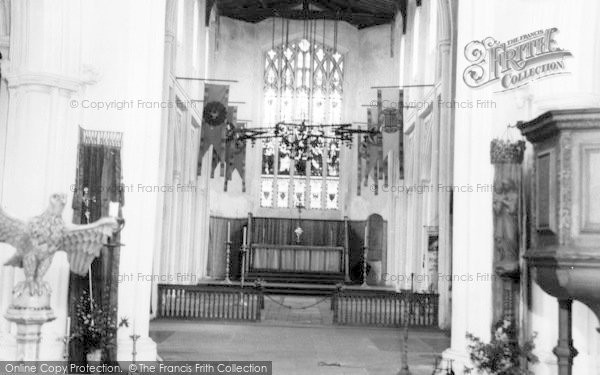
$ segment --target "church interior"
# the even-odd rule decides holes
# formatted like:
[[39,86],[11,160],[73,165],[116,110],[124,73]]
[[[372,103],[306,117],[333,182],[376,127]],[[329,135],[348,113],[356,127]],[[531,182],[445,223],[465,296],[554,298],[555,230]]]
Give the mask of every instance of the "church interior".
[[0,264],[0,362],[59,361],[72,364],[99,363],[125,367],[145,363],[245,363],[244,371],[230,367],[218,373],[327,374],[600,374],[600,91],[600,4],[594,0],[348,0],[0,0]]

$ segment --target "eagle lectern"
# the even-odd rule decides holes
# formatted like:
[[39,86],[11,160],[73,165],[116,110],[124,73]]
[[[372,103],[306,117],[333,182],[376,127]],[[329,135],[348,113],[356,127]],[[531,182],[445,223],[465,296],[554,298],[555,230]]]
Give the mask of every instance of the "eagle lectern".
[[85,276],[94,258],[98,257],[106,239],[118,228],[119,224],[116,218],[107,217],[88,225],[80,225],[66,226],[61,216],[66,203],[66,196],[62,194],[55,194],[50,197],[50,204],[42,214],[26,222],[8,216],[0,208],[0,242],[5,242],[16,248],[16,253],[4,265],[23,268],[25,280],[14,286],[11,305],[5,315],[6,319],[17,324],[17,361],[30,361],[39,359],[39,346],[42,325],[56,318],[50,306],[51,289],[43,278],[52,262],[55,253],[60,250],[67,252],[70,270],[78,275]]

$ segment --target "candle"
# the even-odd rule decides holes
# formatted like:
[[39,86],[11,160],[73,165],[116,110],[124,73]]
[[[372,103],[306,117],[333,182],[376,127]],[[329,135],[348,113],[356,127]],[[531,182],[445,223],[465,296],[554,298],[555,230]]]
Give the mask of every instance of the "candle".
[[246,246],[247,244],[247,227],[244,227],[243,230],[243,246]]
[[68,337],[70,336],[70,329],[71,323],[71,319],[72,318],[68,317],[67,318],[66,332],[65,336]]
[[227,242],[231,242],[231,228],[230,223],[228,220],[227,227]]
[[364,234],[364,240],[365,246],[368,246],[369,232],[369,228],[368,224],[366,224]]
[[119,215],[119,202],[109,202],[109,216],[112,217],[117,218]]

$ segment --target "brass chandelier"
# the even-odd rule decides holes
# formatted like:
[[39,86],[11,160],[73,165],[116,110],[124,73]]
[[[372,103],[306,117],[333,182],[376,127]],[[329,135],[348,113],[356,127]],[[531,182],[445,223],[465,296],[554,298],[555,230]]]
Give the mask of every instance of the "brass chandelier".
[[251,141],[253,147],[258,139],[268,143],[273,140],[278,140],[280,145],[289,150],[292,158],[297,161],[311,159],[314,155],[318,154],[328,140],[337,142],[351,148],[354,134],[363,134],[367,137],[375,137],[382,132],[376,127],[369,129],[352,128],[350,123],[340,124],[308,124],[304,121],[297,123],[285,122],[281,121],[270,127],[238,128],[228,122],[226,140],[228,142],[235,142],[238,147],[243,146],[246,141]]

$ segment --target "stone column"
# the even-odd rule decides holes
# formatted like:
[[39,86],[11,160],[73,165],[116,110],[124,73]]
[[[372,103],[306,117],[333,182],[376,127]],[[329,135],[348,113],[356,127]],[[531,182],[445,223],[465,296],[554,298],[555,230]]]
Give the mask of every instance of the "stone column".
[[[78,96],[90,80],[80,69],[80,31],[79,2],[65,0],[43,1],[24,0],[12,3],[10,11],[11,21],[9,51],[2,61],[2,86],[8,89],[7,98],[0,98],[1,102],[8,101],[6,117],[0,120],[0,140],[4,141],[0,148],[4,151],[0,181],[0,205],[14,217],[29,218],[39,214],[47,204],[48,196],[55,192],[70,193],[70,185],[74,180],[74,169],[76,157],[77,121],[69,111],[69,101]],[[66,321],[68,281],[68,268],[66,257],[64,253],[57,254],[46,278],[54,292],[50,304],[58,319],[43,326],[39,355],[39,359],[61,359],[63,348],[57,339],[64,334]],[[22,276],[22,271],[1,266],[0,275],[0,312],[3,317],[7,310],[13,286]],[[9,359],[15,359],[14,334],[0,341],[0,352]],[[16,251],[8,246],[1,246],[2,259]],[[28,336],[35,327],[27,327],[26,332],[20,326],[19,332]],[[5,329],[11,325],[1,317],[0,324]],[[69,211],[63,220],[70,222]]]
[[[438,47],[439,51],[438,57],[439,61],[441,86],[440,91],[442,100],[447,101],[451,100],[454,95],[453,91],[454,77],[451,20],[451,15],[453,2],[449,0],[438,0],[440,32]],[[438,172],[437,177],[437,184],[444,186],[449,186],[453,184],[454,138],[454,121],[452,109],[442,106],[439,112],[439,146],[437,165]],[[437,207],[439,218],[438,224],[439,236],[439,262],[438,269],[440,274],[448,276],[452,273],[452,222],[450,212],[451,194],[447,192],[437,193]],[[439,280],[439,324],[441,328],[449,328],[451,324],[451,283],[444,280]]]
[[[176,25],[175,17],[178,2],[174,0],[166,0],[165,28],[163,82],[163,101],[168,103],[171,99],[170,94],[172,81],[171,74],[175,75],[173,67],[175,52]],[[170,133],[169,128],[169,122],[170,108],[165,108],[162,110],[161,129],[161,135],[159,175],[163,185],[167,185],[167,158],[171,155],[167,155],[169,137]],[[163,209],[165,202],[165,197],[159,194],[157,203],[156,238],[156,244],[162,244],[163,240],[163,222],[165,219],[163,215]],[[162,254],[165,250],[163,246],[156,246],[154,254],[153,274],[159,275],[161,271],[161,264]],[[158,283],[153,283],[152,294],[152,316],[156,317],[158,294]]]
[[[7,124],[8,102],[8,91],[6,81],[3,76],[6,72],[7,65],[9,54],[10,4],[7,0],[0,0],[0,54],[3,56],[0,59],[0,179],[3,177],[5,154]],[[6,311],[11,302],[11,287],[14,283],[14,272],[12,268],[6,267],[0,267],[0,315]],[[12,358],[16,349],[16,344],[15,337],[10,334],[11,322],[0,318],[0,360]],[[10,257],[11,252],[15,250],[6,245],[0,244],[0,264],[2,264]],[[0,184],[0,203],[2,200],[2,184]]]

